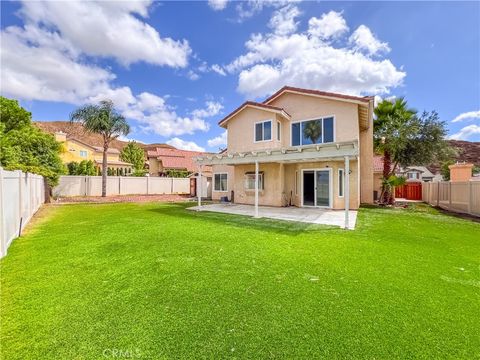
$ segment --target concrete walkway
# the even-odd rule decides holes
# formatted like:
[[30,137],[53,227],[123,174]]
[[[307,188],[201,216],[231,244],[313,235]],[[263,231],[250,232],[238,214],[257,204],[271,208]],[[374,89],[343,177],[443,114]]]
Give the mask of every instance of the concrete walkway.
[[[280,207],[275,207],[259,206],[259,217],[307,223],[328,225],[344,227],[345,219],[345,212],[342,210],[334,210],[314,208]],[[254,216],[254,205],[230,204],[211,204],[209,205],[203,205],[200,210],[198,206],[187,208],[190,210],[195,210],[215,212],[249,216]],[[349,213],[349,229],[354,230],[358,211],[351,211]]]

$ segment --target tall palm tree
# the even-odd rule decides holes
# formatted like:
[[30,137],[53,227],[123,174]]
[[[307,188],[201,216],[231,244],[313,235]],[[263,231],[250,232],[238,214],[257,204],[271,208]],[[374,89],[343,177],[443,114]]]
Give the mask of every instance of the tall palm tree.
[[315,144],[321,136],[322,134],[322,129],[320,120],[314,120],[307,122],[305,128],[304,126],[303,133],[304,137],[308,138]]
[[122,135],[128,135],[130,128],[124,117],[114,108],[114,103],[110,100],[102,100],[98,105],[92,104],[86,105],[79,108],[72,112],[70,119],[71,122],[80,122],[86,130],[90,132],[100,134],[103,140],[102,182],[102,197],[106,197],[107,163],[107,154],[111,141]]
[[374,111],[375,116],[374,125],[374,145],[376,152],[383,154],[383,180],[382,191],[380,197],[380,202],[384,204],[393,204],[394,200],[393,188],[387,184],[396,183],[393,179],[399,160],[396,156],[407,144],[409,134],[415,133],[417,124],[416,120],[416,110],[409,108],[404,98],[398,98],[394,100],[384,100],[378,104]]

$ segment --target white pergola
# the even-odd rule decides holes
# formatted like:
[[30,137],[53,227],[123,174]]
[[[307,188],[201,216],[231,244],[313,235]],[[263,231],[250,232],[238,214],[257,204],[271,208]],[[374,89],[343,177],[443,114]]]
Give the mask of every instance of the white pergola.
[[358,157],[358,141],[350,141],[327,144],[308,145],[301,147],[244,152],[217,154],[208,155],[194,158],[199,168],[197,186],[198,209],[200,210],[202,205],[201,200],[202,183],[201,181],[203,165],[230,165],[251,164],[255,164],[255,191],[254,216],[258,218],[259,192],[258,184],[259,172],[259,164],[264,163],[293,163],[319,161],[335,161],[344,160],[344,165],[345,221],[344,229],[348,229],[349,223],[349,213],[350,191],[349,181],[350,169],[350,161]]

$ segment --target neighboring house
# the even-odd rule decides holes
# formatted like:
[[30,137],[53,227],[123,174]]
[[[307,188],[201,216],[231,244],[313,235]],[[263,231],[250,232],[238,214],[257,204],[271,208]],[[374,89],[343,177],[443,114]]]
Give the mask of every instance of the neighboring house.
[[244,103],[219,122],[220,126],[228,130],[227,150],[220,154],[201,156],[196,159],[198,166],[213,165],[213,200],[227,197],[235,203],[276,206],[294,205],[301,207],[318,207],[344,210],[347,200],[350,208],[357,209],[361,203],[373,203],[373,97],[359,97],[291,87],[284,87],[261,103],[250,101]]
[[401,167],[397,172],[397,176],[401,176],[406,178],[407,182],[429,182],[434,180],[435,175],[430,172],[425,166],[412,166],[402,169]]
[[181,150],[173,148],[158,147],[156,148],[147,150],[147,162],[149,170],[149,174],[152,176],[168,176],[172,174],[176,174],[185,173],[182,175],[187,176],[197,171],[197,167],[193,160],[194,157],[203,155],[204,153],[200,152]]
[[[98,169],[101,171],[103,159],[103,149],[100,147],[91,145],[70,136],[62,132],[55,132],[55,139],[63,144],[63,152],[59,155],[65,164],[72,162],[80,162],[84,160],[89,160],[93,161]],[[109,148],[107,154],[107,166],[114,171],[122,169],[122,173],[127,174],[132,172],[133,165],[129,163],[121,161],[119,157],[120,151],[115,148]]]
[[374,200],[378,200],[379,196],[380,196],[382,187],[383,171],[383,156],[379,155],[374,155],[373,160],[373,182],[374,196]]

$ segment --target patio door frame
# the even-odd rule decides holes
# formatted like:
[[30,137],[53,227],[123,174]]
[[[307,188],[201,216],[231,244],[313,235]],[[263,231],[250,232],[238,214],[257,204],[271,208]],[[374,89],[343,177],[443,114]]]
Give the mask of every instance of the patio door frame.
[[[328,167],[328,168],[301,169],[301,207],[320,208],[325,208],[329,209],[333,207],[333,185],[332,168]],[[329,177],[329,206],[318,206],[317,203],[317,171],[328,171]],[[314,205],[304,205],[304,172],[314,171]]]

